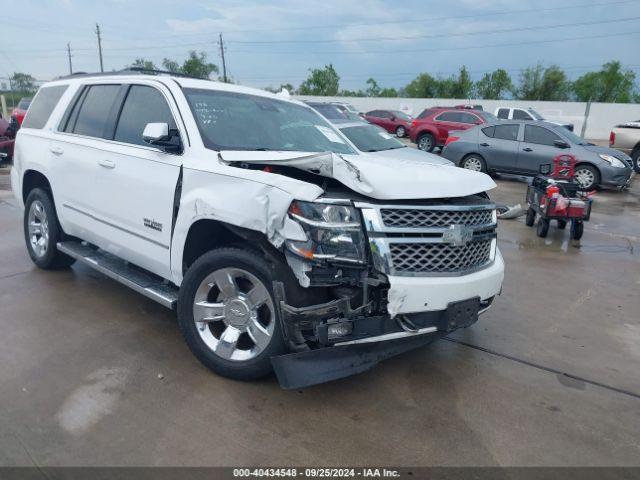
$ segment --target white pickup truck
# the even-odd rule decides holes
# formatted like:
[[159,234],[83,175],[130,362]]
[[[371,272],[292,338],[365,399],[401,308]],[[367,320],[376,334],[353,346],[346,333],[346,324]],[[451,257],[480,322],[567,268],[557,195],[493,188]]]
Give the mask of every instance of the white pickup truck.
[[305,104],[250,88],[177,76],[145,75],[133,71],[104,75],[77,75],[46,83],[37,93],[17,138],[11,179],[14,193],[24,212],[24,231],[28,253],[36,265],[44,269],[66,268],[78,260],[177,312],[180,328],[191,350],[202,363],[221,375],[246,380],[266,375],[274,369],[283,388],[299,388],[365,370],[385,358],[429,342],[447,332],[473,324],[501,290],[505,265],[496,244],[496,210],[486,193],[496,185],[487,175],[441,164],[375,157],[357,152],[343,135]]

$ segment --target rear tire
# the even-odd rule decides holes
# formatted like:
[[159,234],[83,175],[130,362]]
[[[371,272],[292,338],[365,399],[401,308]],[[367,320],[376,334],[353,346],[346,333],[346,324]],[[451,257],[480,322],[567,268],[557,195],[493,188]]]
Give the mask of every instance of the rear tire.
[[275,273],[263,257],[256,253],[238,248],[221,248],[207,252],[195,261],[188,270],[181,285],[178,303],[178,318],[181,331],[192,353],[207,367],[222,376],[237,380],[252,380],[266,376],[272,371],[270,358],[284,353],[286,348],[281,329],[279,314],[271,284],[276,278]]
[[535,222],[536,214],[535,210],[533,208],[529,207],[526,214],[525,223],[527,226],[531,227],[533,226]]
[[48,191],[40,188],[35,188],[29,194],[25,203],[23,222],[24,237],[29,255],[34,263],[40,268],[47,270],[55,270],[67,268],[74,263],[75,259],[57,250],[57,243],[63,240],[65,235],[59,224],[54,204]]
[[541,217],[538,220],[537,226],[537,230],[536,232],[538,237],[543,238],[547,236],[549,229],[549,227],[550,223],[548,219],[543,219],[545,218]]
[[423,133],[418,136],[417,141],[418,148],[426,152],[432,152],[436,145],[435,137],[429,133]]
[[572,221],[571,226],[570,233],[571,231],[571,237],[575,240],[579,240],[582,238],[584,229],[584,225],[582,221],[574,221],[576,220]]
[[486,173],[487,171],[486,163],[482,157],[478,155],[473,154],[464,158],[461,164],[462,168],[478,172]]

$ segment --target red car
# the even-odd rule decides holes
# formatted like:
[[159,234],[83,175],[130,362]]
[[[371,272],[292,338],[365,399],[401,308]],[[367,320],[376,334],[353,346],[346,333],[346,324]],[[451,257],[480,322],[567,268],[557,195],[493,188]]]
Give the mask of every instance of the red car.
[[4,159],[10,160],[13,155],[14,144],[15,134],[14,130],[9,123],[0,116],[0,164]]
[[21,126],[32,99],[30,98],[22,97],[18,104],[13,110],[11,114],[11,117],[16,119],[18,128]]
[[444,146],[450,131],[461,130],[465,130],[479,124],[483,124],[493,120],[497,120],[495,116],[487,112],[476,110],[470,110],[454,108],[430,108],[424,110],[417,118],[412,121],[411,128],[409,134],[411,141],[417,144],[419,149],[430,152],[436,147]]
[[394,110],[375,110],[365,113],[364,117],[368,122],[379,126],[385,129],[387,132],[396,134],[399,137],[405,137],[411,126],[411,117],[403,112]]

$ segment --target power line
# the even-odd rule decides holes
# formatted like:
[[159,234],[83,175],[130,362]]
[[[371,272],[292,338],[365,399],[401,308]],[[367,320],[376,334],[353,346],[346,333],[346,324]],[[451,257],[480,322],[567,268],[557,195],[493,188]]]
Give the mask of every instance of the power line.
[[[518,32],[525,30],[540,30],[613,23],[618,22],[639,20],[640,16],[634,17],[590,21],[516,28],[497,30],[487,30],[470,32],[450,33],[441,33],[425,35],[400,37],[374,37],[346,40],[310,40],[306,41],[302,40],[262,41],[231,41],[235,44],[271,44],[294,43],[334,43],[368,41],[406,40],[411,39],[428,38],[455,37]],[[147,46],[125,47],[115,47],[109,49],[111,51],[162,50],[168,48],[178,48],[202,46],[206,46],[211,43],[202,41],[204,42],[183,43]],[[295,52],[276,52],[279,53],[343,53],[348,54],[369,53],[367,52],[312,52],[299,51]],[[432,50],[400,50],[397,52],[410,52],[433,51]],[[238,50],[239,53],[265,53],[260,51],[246,51]],[[36,50],[16,52],[14,53],[35,53],[39,51]],[[46,49],[39,52],[49,52],[58,50]],[[376,51],[373,53],[386,53],[386,51]],[[447,47],[432,49],[435,50],[441,50]],[[97,25],[96,33],[99,33],[99,26]],[[83,51],[90,49],[76,49]]]
[[478,49],[500,47],[518,46],[534,44],[552,43],[576,40],[596,39],[603,38],[638,34],[640,31],[633,31],[631,32],[625,32],[597,35],[580,36],[543,40],[538,40],[508,43],[481,45],[475,45],[456,47],[441,47],[418,49],[390,50],[358,51],[271,51],[231,50],[235,53],[262,54],[284,54],[289,55],[298,54],[311,55],[309,54],[320,55],[350,55],[383,54],[414,53]]
[[[224,34],[237,33],[269,32],[286,31],[299,31],[303,30],[340,28],[358,26],[371,26],[395,24],[422,23],[427,23],[467,18],[492,17],[499,15],[506,15],[537,12],[535,13],[571,9],[590,8],[602,6],[608,6],[633,3],[637,3],[637,0],[620,0],[611,2],[587,3],[575,4],[544,8],[535,8],[516,10],[504,10],[463,15],[435,17],[431,17],[415,18],[411,20],[394,20],[370,22],[358,22],[324,25],[315,25],[295,27],[252,29],[230,30],[223,31]],[[183,36],[190,35],[198,35],[197,34],[183,34]]]
[[[442,33],[435,34],[408,36],[382,37],[370,37],[351,39],[325,39],[303,40],[284,40],[262,41],[231,41],[231,43],[238,44],[277,44],[290,43],[303,44],[326,43],[345,43],[375,41],[399,41],[443,37]],[[639,20],[640,16],[634,17],[627,17],[612,19],[569,23],[549,25],[521,27],[517,27],[505,29],[454,33],[447,33],[446,37],[454,37],[469,36],[481,34],[497,34],[536,30],[540,30],[552,28],[560,28],[593,25]]]

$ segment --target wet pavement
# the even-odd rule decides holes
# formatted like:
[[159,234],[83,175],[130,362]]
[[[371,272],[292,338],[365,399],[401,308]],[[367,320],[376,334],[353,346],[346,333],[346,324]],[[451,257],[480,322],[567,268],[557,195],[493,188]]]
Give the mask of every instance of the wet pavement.
[[[33,267],[23,246],[21,215],[7,191],[0,193],[0,465],[339,465],[640,465],[640,454],[640,196],[640,181],[628,192],[598,192],[592,216],[579,245],[568,241],[568,232],[552,227],[547,240],[538,239],[522,218],[501,221],[499,245],[508,264],[503,294],[476,325],[430,346],[390,360],[364,374],[301,391],[282,391],[273,377],[252,384],[225,380],[204,369],[187,350],[172,312],[81,265],[64,272],[42,272]],[[524,202],[525,183],[503,177],[492,197],[499,203]]]

